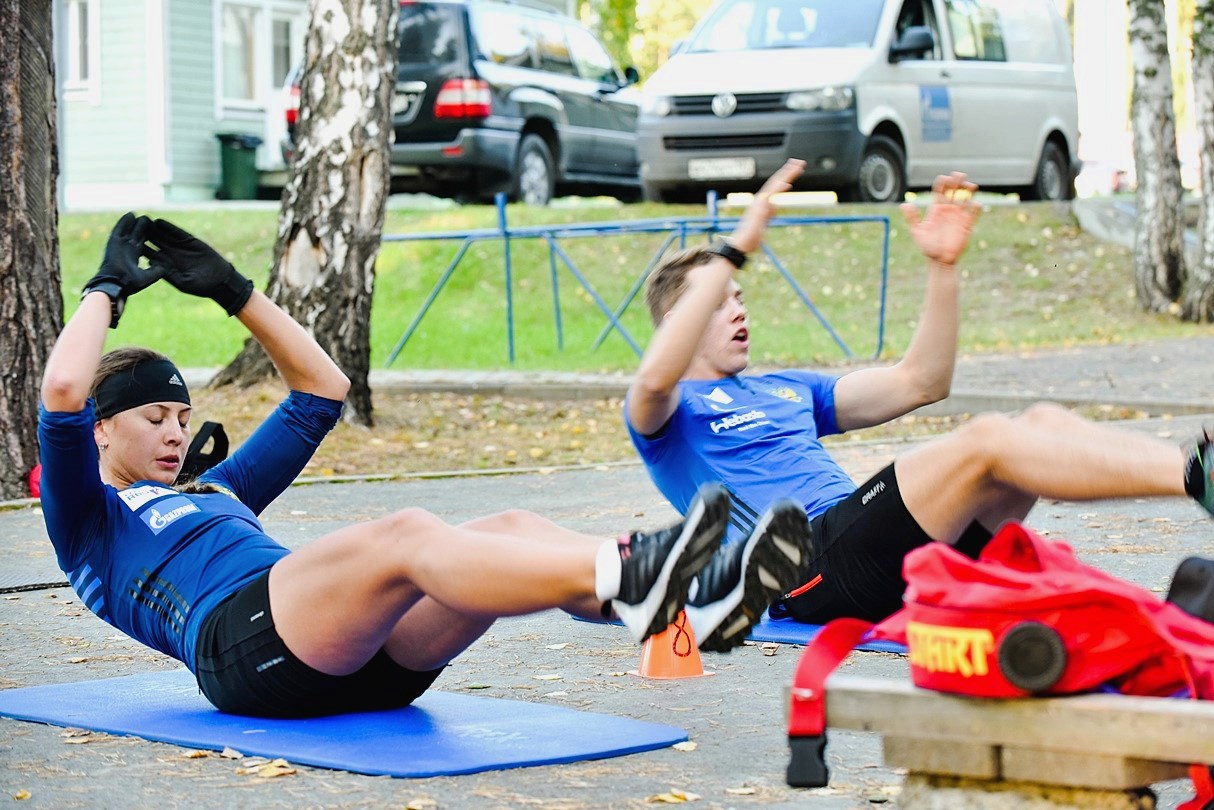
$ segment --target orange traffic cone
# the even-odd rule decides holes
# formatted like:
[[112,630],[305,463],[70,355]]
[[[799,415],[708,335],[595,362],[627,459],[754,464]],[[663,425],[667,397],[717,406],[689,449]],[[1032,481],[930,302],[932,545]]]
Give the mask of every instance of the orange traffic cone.
[[715,674],[705,672],[692,629],[684,612],[680,611],[675,621],[663,631],[651,636],[645,641],[638,669],[631,674],[654,679],[674,679],[698,677]]

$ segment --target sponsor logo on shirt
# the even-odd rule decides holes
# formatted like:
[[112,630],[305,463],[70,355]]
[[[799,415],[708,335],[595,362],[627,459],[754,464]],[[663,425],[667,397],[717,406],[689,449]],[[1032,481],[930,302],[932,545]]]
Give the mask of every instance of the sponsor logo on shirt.
[[174,522],[187,514],[196,513],[200,511],[198,507],[188,499],[184,497],[176,497],[161,502],[146,510],[140,517],[146,523],[153,533],[157,535]]
[[129,488],[119,492],[118,495],[131,511],[136,511],[151,500],[167,495],[177,494],[175,490],[152,485],[143,485]]
[[738,414],[734,414],[711,422],[710,426],[714,434],[720,433],[721,431],[728,430],[744,425],[754,426],[750,424],[766,418],[765,412],[758,410],[752,410],[747,412]]
[[769,390],[768,393],[780,398],[799,403],[803,401],[801,396],[792,388],[787,386],[779,386]]
[[729,413],[738,410],[740,406],[734,405],[734,399],[718,387],[714,387],[710,393],[698,395],[709,402],[709,406],[713,411]]

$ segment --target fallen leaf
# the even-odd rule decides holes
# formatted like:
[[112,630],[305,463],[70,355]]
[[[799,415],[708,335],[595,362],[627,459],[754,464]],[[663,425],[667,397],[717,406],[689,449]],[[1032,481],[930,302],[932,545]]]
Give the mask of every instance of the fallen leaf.
[[476,682],[467,685],[465,688],[472,690],[488,689],[492,687],[488,684]]
[[560,674],[553,673],[551,674],[547,674],[531,676],[535,679],[543,681],[550,681],[561,680],[563,676]]
[[424,798],[410,800],[407,804],[405,810],[433,810],[439,806],[435,800]]
[[552,650],[561,650],[567,648],[569,645],[569,643],[558,643],[556,644],[546,645],[545,649]]
[[757,793],[756,789],[752,787],[740,787],[736,788],[726,788],[724,792],[731,795],[753,795]]
[[243,759],[244,755],[240,752],[230,747],[226,747],[220,752],[219,757],[227,759]]
[[686,741],[677,743],[672,746],[675,750],[684,751],[694,751],[698,747],[696,742],[692,741]]
[[20,790],[15,793],[11,796],[15,800],[22,801],[31,798],[31,793],[26,790]]
[[274,778],[296,774],[297,770],[289,765],[287,761],[280,758],[250,767],[237,768],[237,775],[251,775],[261,778]]
[[702,797],[696,794],[675,789],[673,789],[668,792],[649,797],[647,801],[651,803],[665,803],[670,804],[687,803],[697,801]]
[[201,750],[196,750],[188,752],[184,756],[184,758],[188,759],[205,758],[209,757],[209,752]]

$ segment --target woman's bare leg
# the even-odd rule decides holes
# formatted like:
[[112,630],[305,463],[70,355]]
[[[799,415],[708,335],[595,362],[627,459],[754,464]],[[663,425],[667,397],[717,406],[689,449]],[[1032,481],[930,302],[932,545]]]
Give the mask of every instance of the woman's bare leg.
[[[593,551],[597,550],[604,540],[567,529],[533,512],[519,509],[513,509],[460,524],[461,528],[555,544],[564,547],[589,546]],[[591,594],[579,604],[566,605],[562,608],[571,614],[588,619],[602,619],[602,602]]]
[[[452,609],[424,595],[415,605],[407,610],[394,627],[384,645],[386,652],[399,664],[413,670],[426,671],[444,666],[479,638],[492,624],[495,618],[467,614]],[[497,514],[479,518],[460,524],[460,528],[570,547],[587,547],[594,553],[603,541],[565,528],[535,513],[523,510],[510,510]],[[602,603],[594,594],[590,594],[578,605],[566,605],[564,610],[581,617],[591,619],[601,619]]]
[[[339,530],[279,560],[272,569],[269,582],[271,606],[279,633],[289,648],[307,664],[328,674],[346,674],[359,668],[383,646],[406,611],[419,606],[424,597],[472,621],[454,634],[462,641],[497,617],[529,613],[554,607],[577,608],[594,595],[596,543],[590,538],[563,548],[551,543],[454,527],[421,510],[407,510],[388,517]],[[425,622],[426,629],[436,629],[437,623]],[[425,615],[440,615],[432,606]]]

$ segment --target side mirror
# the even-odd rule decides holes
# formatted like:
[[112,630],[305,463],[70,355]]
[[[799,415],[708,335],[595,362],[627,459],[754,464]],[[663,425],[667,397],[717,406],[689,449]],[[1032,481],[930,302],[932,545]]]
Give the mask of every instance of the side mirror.
[[625,86],[637,84],[640,80],[640,76],[638,70],[633,66],[629,66],[624,69]]
[[923,26],[912,26],[905,29],[901,35],[891,46],[889,52],[889,62],[893,63],[909,57],[919,57],[934,50],[936,46],[935,38],[930,28]]

